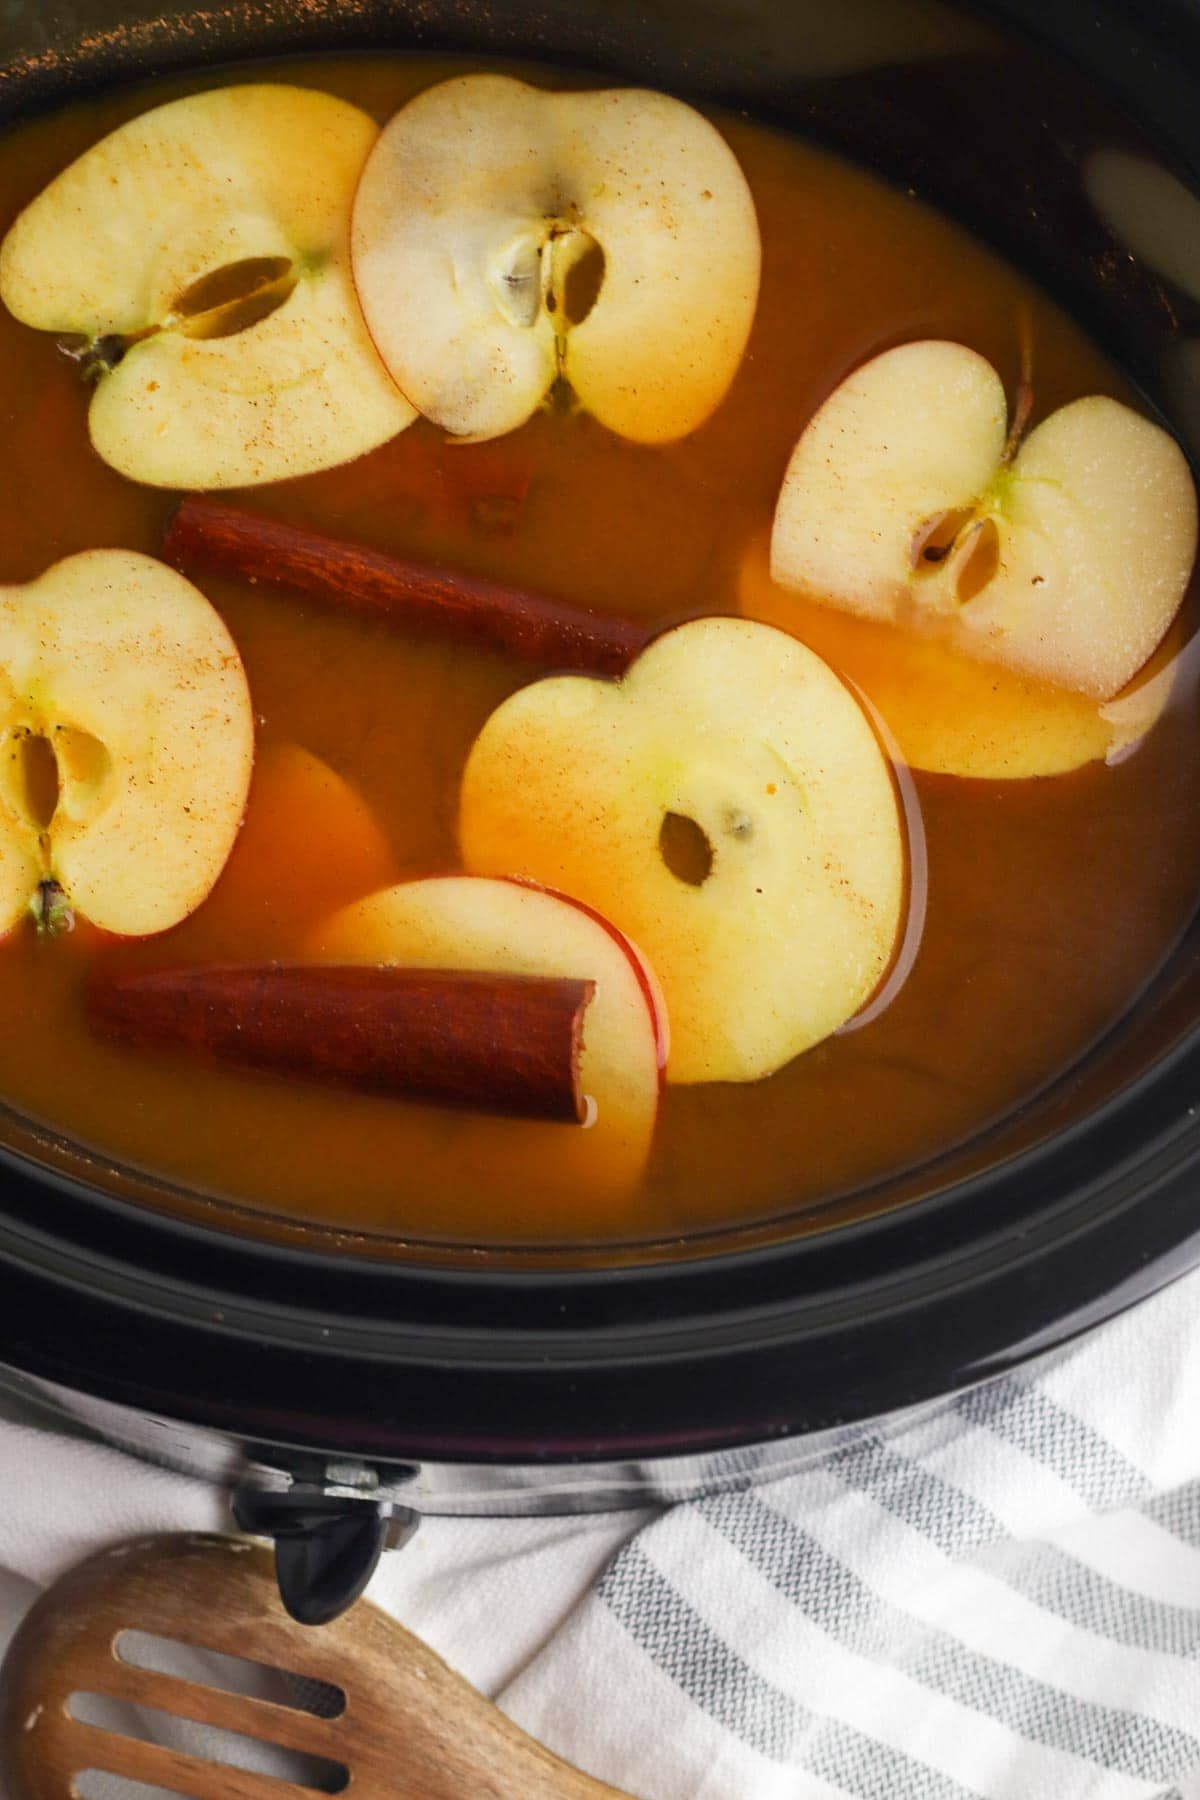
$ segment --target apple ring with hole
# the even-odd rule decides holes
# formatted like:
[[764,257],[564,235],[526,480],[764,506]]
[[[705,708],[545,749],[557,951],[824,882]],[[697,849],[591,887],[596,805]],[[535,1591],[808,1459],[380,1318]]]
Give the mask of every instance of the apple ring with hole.
[[353,268],[364,313],[383,360],[420,411],[455,436],[486,440],[520,427],[563,379],[582,408],[624,438],[651,444],[677,439],[701,426],[724,396],[741,363],[757,303],[761,254],[755,205],[739,163],[720,133],[692,107],[648,89],[549,93],[508,77],[480,74],[445,81],[414,98],[387,123],[365,167],[353,209]]
[[20,321],[69,338],[86,369],[98,377],[88,419],[93,445],[105,462],[138,483],[206,490],[271,482],[346,463],[390,439],[417,417],[377,357],[355,294],[348,255],[352,195],[378,129],[367,114],[333,95],[285,85],[250,84],[191,95],[153,109],[123,124],[72,163],[19,215],[0,247],[0,298]]
[[1153,655],[1119,696],[1104,702],[959,653],[943,637],[840,610],[772,580],[767,535],[752,540],[743,557],[739,577],[739,607],[745,616],[786,630],[818,654],[844,679],[866,696],[888,729],[902,758],[913,769],[967,778],[1009,780],[1064,774],[1095,760],[1117,763],[1134,750],[1163,713],[1172,692],[1185,633],[1178,617]]
[[849,690],[815,654],[780,631],[744,619],[706,618],[676,627],[650,644],[618,683],[578,676],[541,680],[511,695],[487,721],[467,760],[460,799],[460,839],[464,863],[473,873],[529,877],[594,906],[644,948],[664,986],[672,1029],[669,1081],[752,1081],[768,1075],[838,1028],[865,1003],[885,972],[898,937],[905,900],[905,847],[892,771],[869,722]]
[[254,730],[248,682],[236,647],[218,613],[189,581],[154,558],[122,550],[90,550],[64,559],[28,585],[0,588],[0,930],[9,931],[29,910],[49,934],[70,924],[75,911],[106,931],[130,937],[156,933],[175,925],[201,904],[218,878],[235,841],[245,809],[254,755]]
[[845,611],[941,636],[953,650],[1104,703],[1120,693],[1161,643],[1180,607],[1195,563],[1197,497],[1187,461],[1173,437],[1128,407],[1104,396],[1084,396],[1048,416],[1024,439],[1008,426],[1004,389],[991,363],[963,344],[929,339],[890,349],[851,373],[813,416],[795,447],[779,497],[772,536],[771,573],[778,584]]
[[555,1193],[579,1224],[632,1196],[652,1145],[668,1033],[666,1005],[655,974],[637,947],[606,919],[575,901],[519,882],[454,875],[403,882],[340,909],[313,933],[306,954],[316,960],[588,979],[596,988],[584,1018],[579,1083],[589,1105],[587,1128],[476,1115],[430,1121],[438,1136],[439,1177],[446,1180],[448,1164],[461,1171],[464,1189],[482,1188],[499,1214],[534,1188]]

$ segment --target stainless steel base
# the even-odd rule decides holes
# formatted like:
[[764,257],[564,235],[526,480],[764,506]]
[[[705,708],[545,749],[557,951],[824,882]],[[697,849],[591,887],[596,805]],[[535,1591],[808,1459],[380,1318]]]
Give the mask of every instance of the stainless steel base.
[[230,1491],[249,1489],[265,1495],[287,1493],[299,1485],[330,1500],[374,1501],[418,1515],[487,1517],[559,1515],[668,1504],[775,1480],[799,1472],[867,1437],[886,1437],[949,1408],[953,1395],[851,1426],[712,1453],[630,1461],[500,1464],[432,1463],[380,1466],[331,1451],[323,1456],[240,1440],[208,1429],[119,1406],[0,1366],[0,1388],[38,1409],[48,1422],[81,1430],[162,1467],[205,1480]]

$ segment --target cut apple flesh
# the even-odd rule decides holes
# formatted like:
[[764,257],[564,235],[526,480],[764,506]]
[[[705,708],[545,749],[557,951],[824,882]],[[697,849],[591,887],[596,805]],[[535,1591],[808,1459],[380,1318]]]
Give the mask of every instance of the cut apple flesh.
[[637,949],[617,930],[585,908],[537,888],[508,881],[449,876],[399,884],[342,909],[315,932],[308,953],[321,962],[391,964],[415,968],[487,971],[499,974],[571,977],[595,982],[595,993],[585,1015],[578,1081],[588,1104],[589,1129],[582,1132],[551,1131],[523,1120],[461,1119],[439,1147],[439,1156],[461,1162],[464,1179],[486,1183],[502,1196],[507,1182],[558,1183],[565,1201],[584,1206],[628,1196],[641,1174],[652,1142],[660,1084],[660,1046],[665,1043],[665,1008],[655,980]]
[[840,1026],[870,996],[892,955],[903,908],[905,855],[892,777],[872,729],[850,692],[815,654],[782,633],[749,621],[717,618],[682,625],[652,643],[618,684],[573,676],[542,681],[517,692],[491,716],[472,749],[463,782],[459,830],[464,860],[473,872],[533,878],[595,906],[644,947],[664,986],[673,1028],[667,1077],[673,1081],[752,1080],[770,1073]]
[[247,681],[235,646],[215,609],[186,579],[148,556],[117,550],[93,550],[68,558],[26,586],[0,589],[0,928],[10,929],[29,907],[73,909],[110,932],[131,936],[161,931],[181,920],[203,901],[223,868],[242,819],[253,760],[253,723]]
[[473,75],[441,83],[410,102],[386,126],[367,163],[354,206],[353,255],[359,294],[375,343],[400,387],[423,413],[455,435],[489,439],[522,425],[562,377],[583,408],[621,435],[647,444],[677,438],[698,427],[722,399],[741,362],[757,302],[761,247],[753,202],[738,163],[719,133],[693,109],[663,94],[642,90],[548,93],[503,76]]
[[89,417],[93,445],[104,460],[134,480],[157,486],[203,488],[247,485],[299,475],[351,460],[395,435],[417,416],[379,362],[356,300],[349,265],[349,217],[355,185],[377,132],[369,116],[334,96],[285,85],[246,85],[187,96],[134,118],[94,146],[59,175],[17,219],[0,249],[0,296],[19,320],[67,336],[98,379]]
[[1186,460],[1168,433],[1115,400],[1093,395],[1067,405],[1038,425],[1019,448],[1009,443],[1003,386],[989,362],[962,344],[932,341],[904,345],[865,364],[838,387],[805,428],[788,466],[775,517],[770,564],[775,581],[822,603],[938,636],[955,651],[1003,666],[1018,675],[1104,701],[1120,693],[1160,644],[1183,599],[1196,553],[1196,495]]
[[863,693],[879,713],[904,760],[915,769],[964,777],[1004,780],[1063,774],[1093,761],[1116,761],[1140,741],[1160,717],[1170,696],[1174,663],[1183,645],[1183,628],[1177,619],[1156,652],[1125,690],[1106,703],[961,654],[939,636],[836,610],[771,580],[767,542],[755,541],[742,559],[739,604],[744,615],[790,632]]

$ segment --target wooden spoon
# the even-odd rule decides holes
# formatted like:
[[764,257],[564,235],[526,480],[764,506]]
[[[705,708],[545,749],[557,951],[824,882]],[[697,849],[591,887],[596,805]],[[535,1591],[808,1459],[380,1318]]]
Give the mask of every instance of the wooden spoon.
[[[47,1591],[27,1615],[0,1670],[0,1771],[11,1800],[73,1800],[82,1771],[103,1771],[201,1800],[288,1800],[351,1788],[356,1800],[631,1800],[570,1766],[526,1736],[412,1635],[366,1601],[325,1627],[301,1627],[287,1615],[278,1597],[270,1555],[247,1541],[181,1534],[140,1540],[87,1560]],[[71,1716],[70,1697],[84,1693],[142,1706],[319,1759],[326,1769],[300,1785],[127,1736]],[[137,1667],[119,1654],[122,1632],[150,1633],[196,1650],[236,1657],[337,1691],[329,1705],[281,1704]]]

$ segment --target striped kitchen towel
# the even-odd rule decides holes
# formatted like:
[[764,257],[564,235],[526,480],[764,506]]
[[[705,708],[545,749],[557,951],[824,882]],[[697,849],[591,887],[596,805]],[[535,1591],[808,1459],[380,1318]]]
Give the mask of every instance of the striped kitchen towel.
[[598,1774],[651,1800],[805,1800],[848,1795],[878,1800],[1175,1800],[1200,1795],[1200,1277],[1192,1276],[1100,1330],[1048,1366],[965,1394],[938,1415],[876,1431],[801,1475],[674,1508],[627,1540],[560,1630],[502,1692],[503,1704],[523,1723]]
[[[1180,1800],[1200,1800],[1200,1274],[1185,1279],[1047,1363],[961,1396],[936,1412],[886,1422],[797,1476],[755,1486],[752,1455],[727,1492],[660,1512],[558,1520],[428,1520],[405,1551],[385,1561],[370,1592],[557,1752],[644,1800]],[[222,1517],[216,1491],[15,1416],[0,1422],[0,1642],[41,1583],[104,1542],[154,1529],[212,1528]],[[283,1774],[265,1749],[214,1744],[190,1731],[187,1748]],[[92,1800],[126,1800],[127,1787],[99,1785]]]

